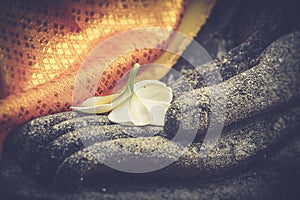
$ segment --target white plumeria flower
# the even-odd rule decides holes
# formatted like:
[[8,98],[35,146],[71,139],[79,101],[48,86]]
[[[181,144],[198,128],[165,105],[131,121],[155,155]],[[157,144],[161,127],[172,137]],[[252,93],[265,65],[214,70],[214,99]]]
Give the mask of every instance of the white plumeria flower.
[[109,120],[113,122],[125,125],[138,126],[150,125],[163,126],[166,112],[169,107],[173,97],[172,90],[171,88],[166,86],[166,84],[160,81],[156,80],[145,80],[134,84],[134,78],[136,75],[139,68],[139,64],[135,64],[131,72],[126,88],[124,92],[120,94],[114,94],[106,96],[98,97],[92,97],[86,100],[82,103],[80,107],[71,107],[82,112],[89,113],[103,113],[113,110],[108,116]]

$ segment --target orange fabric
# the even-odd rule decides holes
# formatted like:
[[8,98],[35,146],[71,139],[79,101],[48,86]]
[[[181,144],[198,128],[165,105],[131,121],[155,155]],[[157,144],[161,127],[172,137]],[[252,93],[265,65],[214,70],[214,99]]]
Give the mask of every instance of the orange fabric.
[[[91,50],[105,39],[119,32],[140,27],[159,27],[171,29],[176,29],[183,14],[187,2],[183,0],[168,0],[164,1],[150,0],[117,0],[113,1],[99,0],[73,0],[57,1],[35,0],[26,1],[19,0],[0,1],[0,43],[1,47],[0,56],[0,82],[0,108],[1,112],[0,119],[0,144],[5,137],[4,131],[8,132],[15,127],[33,118],[68,110],[72,100],[72,88],[74,83],[76,72]],[[126,72],[131,69],[133,63],[137,61],[141,64],[155,61],[162,52],[158,50],[145,49],[121,57],[105,70],[99,84],[98,95],[107,94],[111,91],[113,84]]]

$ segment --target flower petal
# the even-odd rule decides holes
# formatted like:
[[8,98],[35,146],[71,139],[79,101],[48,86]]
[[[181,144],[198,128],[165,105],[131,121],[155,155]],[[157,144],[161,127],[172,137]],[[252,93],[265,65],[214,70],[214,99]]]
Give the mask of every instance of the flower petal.
[[80,106],[82,107],[86,106],[86,107],[99,105],[108,104],[109,104],[121,95],[122,94],[114,94],[106,96],[101,96],[91,97],[85,100]]
[[139,68],[139,64],[135,64],[130,74],[125,91],[121,93],[104,96],[92,97],[87,99],[78,107],[71,107],[82,112],[91,113],[102,113],[110,111],[112,112],[108,115],[109,120],[113,122],[125,125],[139,126],[150,125],[163,126],[166,112],[172,100],[173,96],[171,88],[167,87],[165,83],[157,80],[145,80],[134,84],[134,78],[136,75]]
[[136,63],[131,71],[130,76],[128,80],[126,88],[124,92],[120,94],[114,94],[106,96],[91,97],[87,99],[78,107],[70,107],[79,111],[92,114],[97,113],[104,113],[110,111],[116,107],[120,105],[125,101],[132,95],[134,87],[134,79],[138,71],[140,66]]
[[125,101],[120,105],[111,111],[109,115],[108,114],[108,119],[113,122],[116,123],[122,124],[126,124],[131,123],[133,126],[133,122],[132,124],[129,113],[129,99],[128,99]]
[[111,111],[113,108],[112,104],[103,104],[105,105],[90,106],[86,106],[80,107],[82,106],[76,107],[72,107],[70,108],[75,109],[81,112],[92,114],[99,113],[105,113]]
[[159,101],[155,101],[147,99],[144,99],[140,98],[140,100],[146,107],[149,111],[154,107],[159,105],[160,106],[166,110],[167,110],[170,105],[170,103],[168,102]]
[[171,88],[167,87],[166,88],[166,84],[160,81],[156,80],[144,80],[146,81],[137,82],[139,83],[135,84],[134,91],[137,96],[142,99],[150,99],[154,101],[159,101],[171,103],[173,97]]
[[136,94],[134,93],[129,100],[129,115],[131,120],[133,124],[137,126],[141,126],[150,124],[152,120],[149,111]]
[[[166,112],[169,107],[172,100],[172,93],[171,89],[167,87],[163,82],[157,81],[147,81],[149,80],[137,83],[134,88],[135,90],[131,97],[119,106],[114,109],[109,115],[109,119],[114,122],[125,125],[138,126],[148,125],[163,126]],[[147,98],[140,98],[145,97]]]
[[166,113],[166,108],[162,107],[164,106],[158,105],[156,105],[151,108],[150,113],[152,120],[150,124],[152,125],[159,126],[164,126],[165,115]]

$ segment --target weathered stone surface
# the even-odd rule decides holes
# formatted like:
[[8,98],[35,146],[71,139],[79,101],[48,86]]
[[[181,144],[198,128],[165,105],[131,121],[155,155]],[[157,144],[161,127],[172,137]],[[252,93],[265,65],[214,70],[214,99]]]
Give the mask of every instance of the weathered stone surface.
[[14,159],[9,155],[4,155],[3,159],[0,163],[0,196],[4,199],[16,199],[21,200],[25,199],[54,200],[63,200],[68,199],[79,200],[88,199],[92,200],[101,199],[143,199],[147,200],[152,199],[162,199],[166,198],[171,199],[246,199],[294,199],[299,195],[298,186],[298,179],[300,176],[298,168],[300,163],[300,139],[299,134],[293,135],[289,134],[289,140],[275,146],[272,151],[269,151],[262,155],[259,164],[249,165],[247,172],[241,171],[235,171],[233,176],[224,175],[223,177],[210,179],[202,179],[196,178],[185,181],[179,180],[170,182],[162,180],[151,182],[144,179],[141,181],[135,181],[130,178],[125,182],[120,178],[115,183],[109,182],[103,185],[97,184],[93,190],[73,191],[70,193],[58,193],[46,190],[42,185],[36,183],[29,174],[17,165]]
[[[167,119],[165,127],[166,133],[173,136],[177,131],[180,124],[186,129],[195,129],[195,124],[198,124],[199,134],[203,134],[207,128],[210,122],[211,112],[217,112],[217,116],[221,118],[214,118],[217,123],[224,121],[225,125],[231,124],[281,106],[289,105],[292,102],[299,100],[300,96],[300,82],[297,77],[300,77],[300,69],[299,65],[300,61],[300,32],[295,32],[284,36],[271,44],[266,49],[260,56],[259,63],[255,66],[245,72],[241,73],[222,83],[214,86],[196,89],[194,94],[198,105],[191,105],[191,100],[185,98],[189,94],[184,94],[174,101],[167,113]],[[225,120],[219,112],[225,112]],[[211,109],[214,105],[214,110]],[[193,117],[189,117],[191,114]]]
[[[150,135],[158,134],[163,131],[161,127],[146,127],[142,128],[136,127],[126,127],[119,125],[99,125],[90,126],[82,128],[77,128],[76,130],[68,132],[65,134],[57,138],[48,144],[47,144],[38,158],[36,158],[36,162],[33,166],[32,171],[38,178],[44,182],[48,182],[51,181],[57,169],[62,162],[70,156],[77,153],[78,151],[82,151],[87,152],[83,148],[93,148],[95,143],[104,142],[110,140],[114,140],[122,138],[147,137],[152,136]],[[77,119],[66,121],[68,123],[61,123],[58,125],[67,124],[71,127],[76,127],[80,118]]]
[[[103,116],[85,116],[76,121],[76,119],[79,115],[73,112],[68,112],[59,114],[49,115],[43,118],[38,118],[31,121],[22,126],[18,132],[21,134],[16,134],[16,137],[13,137],[12,143],[19,143],[13,150],[16,155],[18,160],[20,160],[23,166],[26,167],[30,166],[40,157],[43,150],[49,142],[62,135],[77,128],[95,125],[99,125],[110,124],[109,120]],[[74,123],[70,123],[67,121],[72,119]],[[28,156],[23,156],[25,154]]]
[[[183,179],[218,176],[225,176],[228,171],[242,170],[248,164],[255,159],[257,161],[261,159],[259,155],[265,153],[281,140],[291,136],[287,133],[292,133],[298,127],[297,123],[300,119],[300,107],[296,107],[292,109],[284,110],[279,114],[270,113],[270,114],[251,119],[240,124],[237,124],[224,130],[223,135],[219,140],[217,144],[205,158],[201,157],[200,151],[201,143],[196,143],[186,149],[160,136],[141,138],[125,138],[97,143],[70,156],[62,163],[57,171],[56,178],[56,184],[66,187],[70,186],[70,182],[79,185],[89,181],[95,182],[90,179],[96,179],[98,184],[102,184],[102,177],[106,178],[111,175],[114,179],[115,170],[106,166],[105,163],[113,163],[119,161],[126,164],[135,166],[135,162],[143,167],[159,164],[164,162],[173,161],[182,154],[183,154],[178,160],[161,170],[153,172],[149,174],[136,175],[135,178],[148,177],[147,179],[158,178],[162,178],[165,180],[170,180],[178,178]],[[134,157],[128,158],[128,151],[134,153]],[[139,162],[146,157],[148,159],[141,163]],[[126,175],[121,173],[117,172],[119,176]]]

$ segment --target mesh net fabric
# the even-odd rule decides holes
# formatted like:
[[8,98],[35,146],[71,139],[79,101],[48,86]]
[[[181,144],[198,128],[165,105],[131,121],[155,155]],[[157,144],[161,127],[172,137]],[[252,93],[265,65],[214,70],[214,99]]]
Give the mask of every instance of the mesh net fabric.
[[[61,1],[33,0],[25,1],[21,0],[1,0],[0,5],[0,109],[0,147],[5,136],[14,126],[19,125],[33,118],[68,110],[72,101],[72,90],[76,74],[81,64],[92,50],[105,39],[117,33],[128,30],[145,27],[158,27],[176,30],[180,24],[187,6],[187,0],[168,0],[164,1],[154,0],[68,0]],[[124,73],[129,71],[134,63],[139,62],[140,64],[154,62],[163,52],[157,49],[141,49],[122,56],[105,69],[98,85],[97,95],[109,94],[112,90],[114,85]],[[167,45],[167,38],[161,42]]]

